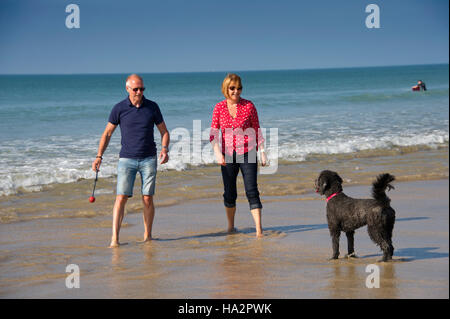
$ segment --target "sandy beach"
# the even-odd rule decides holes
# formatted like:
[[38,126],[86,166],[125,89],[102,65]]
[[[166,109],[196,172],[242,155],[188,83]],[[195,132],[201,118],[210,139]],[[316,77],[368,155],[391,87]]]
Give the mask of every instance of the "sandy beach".
[[[0,224],[0,298],[254,298],[449,298],[449,214],[448,179],[394,183],[397,188],[389,193],[397,215],[393,241],[395,249],[394,262],[378,263],[382,253],[369,239],[365,227],[358,230],[355,236],[355,248],[359,259],[344,259],[346,245],[345,236],[341,237],[341,258],[336,261],[327,261],[331,254],[331,246],[325,215],[325,201],[315,194],[276,196],[263,197],[263,214],[264,238],[257,241],[252,219],[245,200],[239,201],[236,222],[238,233],[229,235],[225,231],[225,217],[222,201],[210,199],[190,201],[184,204],[157,208],[152,242],[140,243],[143,232],[142,215],[139,211],[126,213],[120,241],[126,245],[116,249],[107,248],[110,238],[111,214],[102,214],[73,218],[37,218],[26,221]],[[80,288],[66,289],[66,266],[74,263],[80,268]],[[370,264],[378,265],[380,273],[380,288],[366,288],[366,266]],[[355,197],[369,197],[370,185],[344,187],[346,194]]]
[[[426,298],[425,309],[437,312],[432,300],[449,302],[449,1],[300,1],[219,2],[215,1],[81,1],[74,3],[50,0],[0,1],[1,22],[5,26],[0,38],[0,279],[0,302],[50,304],[43,312],[60,311],[52,299],[63,304],[86,298],[102,311],[133,310],[122,306],[120,299],[144,306],[146,315],[202,318],[205,313],[187,311],[189,302],[221,305],[244,302],[274,305],[274,313],[259,313],[273,319],[284,309],[289,317],[311,314],[301,304],[312,304],[314,315],[325,310],[356,313],[355,304],[364,304],[363,315],[372,309],[391,313],[390,307],[370,306],[384,299],[403,314],[413,307],[392,305]],[[345,194],[354,198],[371,198],[373,180],[385,172],[396,177],[388,194],[396,214],[392,243],[394,247],[393,260],[382,263],[383,252],[370,239],[366,226],[356,230],[354,245],[357,258],[347,258],[347,237],[341,233],[339,258],[332,261],[332,244],[326,216],[326,199],[315,192],[315,181],[323,169],[338,172]],[[257,186],[262,204],[263,236],[256,236],[255,222],[260,235],[258,213],[253,220],[245,190],[256,195],[253,169],[244,186],[242,167],[237,179],[236,232],[228,232],[223,192],[235,194],[215,155],[214,132],[222,131],[219,143],[237,152],[258,150]],[[138,174],[133,185],[133,196],[127,201],[119,236],[120,247],[110,248],[116,194],[129,194],[133,176],[120,170],[126,159],[138,159],[139,167],[155,154],[160,160],[151,169],[151,179]],[[155,215],[150,240],[144,241],[142,187],[145,194],[154,194]],[[235,314],[217,312],[218,317],[228,319]],[[121,192],[116,180],[127,180]],[[62,307],[85,312],[92,308]],[[324,299],[334,306],[321,308]],[[102,307],[97,299],[115,306]],[[187,308],[178,311],[171,303]],[[241,318],[251,317],[242,313],[234,313]]]

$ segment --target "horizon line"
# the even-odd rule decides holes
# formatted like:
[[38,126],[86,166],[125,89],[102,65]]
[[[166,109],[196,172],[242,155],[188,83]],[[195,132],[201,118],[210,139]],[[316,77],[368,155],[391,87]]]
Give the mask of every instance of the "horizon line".
[[[443,62],[439,63],[411,64],[382,65],[374,66],[359,66],[337,67],[325,67],[303,68],[291,68],[269,69],[252,69],[232,70],[234,71],[226,70],[195,71],[176,71],[154,72],[140,72],[137,74],[176,74],[199,73],[211,73],[234,72],[254,72],[277,71],[291,71],[314,70],[323,70],[344,69],[367,68],[399,67],[418,66],[449,65],[449,62]],[[0,73],[0,76],[31,75],[29,76],[38,75],[114,75],[131,74],[136,72],[116,72],[98,73],[92,72],[94,73]]]

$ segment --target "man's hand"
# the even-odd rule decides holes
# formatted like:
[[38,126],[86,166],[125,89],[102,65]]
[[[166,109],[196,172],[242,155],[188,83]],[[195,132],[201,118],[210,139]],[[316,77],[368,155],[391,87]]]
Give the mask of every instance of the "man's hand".
[[117,126],[109,122],[108,122],[100,140],[96,159],[93,161],[92,166],[92,170],[94,171],[98,171],[100,167],[102,161],[102,157],[108,145],[112,135]]
[[164,164],[168,162],[169,158],[169,156],[167,150],[163,149],[163,151],[162,149],[159,156],[160,162],[160,164]]
[[170,135],[167,129],[164,121],[161,122],[161,123],[157,125],[157,127],[161,135],[161,141],[162,149],[160,153],[159,158],[161,160],[160,163],[161,164],[167,163],[169,159],[168,150],[169,152],[168,146],[170,142]]
[[98,171],[100,167],[102,160],[101,158],[97,158],[93,161],[92,166],[92,170],[94,171]]

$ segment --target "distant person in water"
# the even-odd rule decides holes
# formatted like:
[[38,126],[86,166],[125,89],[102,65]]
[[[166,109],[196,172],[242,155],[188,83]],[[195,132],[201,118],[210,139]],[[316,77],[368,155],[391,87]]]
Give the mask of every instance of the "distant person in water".
[[416,86],[413,86],[412,89],[414,91],[421,91],[421,90],[425,91],[427,90],[426,87],[425,83],[423,81],[419,80]]

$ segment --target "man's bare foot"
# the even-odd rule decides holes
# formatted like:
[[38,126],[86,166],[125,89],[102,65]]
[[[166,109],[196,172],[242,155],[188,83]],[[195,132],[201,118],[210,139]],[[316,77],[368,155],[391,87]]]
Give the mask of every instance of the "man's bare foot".
[[230,234],[237,233],[237,229],[234,227],[229,227],[227,230],[228,233]]
[[109,247],[110,248],[118,248],[120,246],[128,245],[128,243],[112,242],[114,241],[112,241]]

